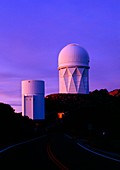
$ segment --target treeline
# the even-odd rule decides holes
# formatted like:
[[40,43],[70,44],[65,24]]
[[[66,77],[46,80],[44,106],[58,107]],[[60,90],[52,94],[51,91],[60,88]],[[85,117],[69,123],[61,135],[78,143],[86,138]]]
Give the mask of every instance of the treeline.
[[111,139],[120,139],[120,133],[119,135],[120,127],[120,97],[119,95],[115,96],[111,95],[106,89],[102,89],[100,90],[96,90],[92,92],[89,93],[91,94],[54,94],[46,96],[46,105],[47,113],[51,113],[49,116],[56,119],[57,117],[57,113],[60,112],[65,112],[62,122],[63,129],[68,132],[71,132],[73,135],[78,136],[82,138],[90,138],[94,139],[99,138],[97,139],[106,138],[104,137]]
[[[45,120],[41,120],[35,121],[31,119],[27,116],[22,116],[22,113],[16,113],[14,109],[8,104],[0,103],[0,136],[1,142],[0,140],[1,147],[14,143],[28,139],[46,133],[49,128],[49,130],[53,129],[58,132],[58,129],[63,132],[69,133],[73,136],[86,139],[94,140],[98,139],[99,140],[104,139],[109,140],[113,139],[120,140],[120,100],[119,89],[116,93],[116,90],[110,93],[105,89],[96,90],[87,94],[50,94],[45,97]],[[58,118],[58,112],[63,112],[64,114],[62,119]]]
[[27,116],[22,116],[22,113],[16,113],[14,109],[8,104],[2,103],[0,103],[0,147],[2,148],[7,145],[11,145],[10,144],[19,142],[30,138],[34,136],[35,134],[35,129],[36,125],[34,121]]

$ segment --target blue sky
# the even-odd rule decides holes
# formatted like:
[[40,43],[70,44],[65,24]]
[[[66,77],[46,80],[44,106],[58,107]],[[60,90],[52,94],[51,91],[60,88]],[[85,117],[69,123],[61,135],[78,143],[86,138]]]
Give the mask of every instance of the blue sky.
[[97,90],[105,88],[109,91],[120,88],[120,0],[107,0],[103,1],[93,0],[42,0],[5,0],[0,2],[0,73],[0,102],[9,103],[17,112],[21,111],[21,81],[27,79],[45,80],[45,95],[54,93],[58,93],[58,54],[63,47],[70,43],[75,43],[79,44],[86,49],[89,54],[90,59],[89,82],[89,87],[90,91]]

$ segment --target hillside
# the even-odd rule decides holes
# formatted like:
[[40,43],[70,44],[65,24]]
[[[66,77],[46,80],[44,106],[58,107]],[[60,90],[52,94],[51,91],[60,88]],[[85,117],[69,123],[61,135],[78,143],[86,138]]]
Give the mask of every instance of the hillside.
[[115,96],[120,96],[120,89],[116,89],[114,90],[109,92],[110,95]]
[[[45,120],[34,121],[25,116],[20,113],[15,113],[13,108],[9,105],[0,103],[0,113],[1,117],[0,121],[1,143],[5,145],[30,138],[47,132],[49,133],[54,132],[61,133],[68,133],[76,138],[84,139],[90,142],[93,141],[97,141],[97,145],[101,140],[104,144],[104,148],[108,147],[112,150],[111,141],[115,140],[120,141],[120,133],[119,135],[120,127],[120,89],[109,92],[105,89],[100,90],[96,90],[87,94],[59,94],[59,93],[47,95],[45,98]],[[62,113],[62,118],[58,117],[59,113]],[[120,148],[117,148],[116,152],[120,152]]]
[[[91,94],[52,94],[48,95],[45,97],[46,105],[46,115],[47,119],[53,123],[54,121],[59,120],[58,115],[59,112],[63,112],[63,118],[60,120],[62,129],[65,132],[69,133],[73,136],[77,137],[78,138],[83,138],[90,141],[96,141],[97,145],[100,141],[106,145],[105,148],[108,147],[112,150],[111,141],[115,140],[119,141],[120,139],[120,134],[118,133],[120,130],[120,96],[115,94],[119,94],[119,90],[117,91],[118,93],[113,93],[109,92],[105,89],[100,89],[102,90],[96,90],[92,92],[89,93]],[[119,149],[117,148],[116,152],[120,152],[120,146]]]

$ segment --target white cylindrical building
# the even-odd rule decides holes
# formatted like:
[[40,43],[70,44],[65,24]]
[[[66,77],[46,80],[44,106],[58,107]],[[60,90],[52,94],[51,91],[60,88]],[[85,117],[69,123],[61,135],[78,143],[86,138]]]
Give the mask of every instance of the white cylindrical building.
[[23,116],[27,116],[31,119],[36,120],[43,119],[45,118],[44,109],[44,81],[38,80],[23,80],[22,83],[22,114]]
[[59,93],[75,93],[88,94],[89,92],[89,56],[87,51],[82,47],[78,44],[69,44],[63,48],[60,52],[58,57],[58,61],[59,79]]

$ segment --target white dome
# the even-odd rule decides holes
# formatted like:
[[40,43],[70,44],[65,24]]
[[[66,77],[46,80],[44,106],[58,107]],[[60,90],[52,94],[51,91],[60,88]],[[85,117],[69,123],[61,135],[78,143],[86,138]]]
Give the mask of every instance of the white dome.
[[58,58],[58,69],[64,67],[71,67],[78,66],[89,67],[89,56],[86,50],[83,48],[78,44],[69,44],[63,48],[60,52]]

